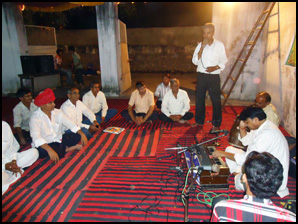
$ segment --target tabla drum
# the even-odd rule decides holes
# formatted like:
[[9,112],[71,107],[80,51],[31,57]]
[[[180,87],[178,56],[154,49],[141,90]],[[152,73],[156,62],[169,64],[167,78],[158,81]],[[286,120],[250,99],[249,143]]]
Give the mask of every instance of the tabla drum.
[[238,139],[238,137],[240,133],[239,126],[240,122],[239,115],[238,115],[235,120],[233,125],[230,131],[230,133],[228,141],[229,144],[238,148],[245,149],[246,149],[246,146],[243,146],[242,142]]

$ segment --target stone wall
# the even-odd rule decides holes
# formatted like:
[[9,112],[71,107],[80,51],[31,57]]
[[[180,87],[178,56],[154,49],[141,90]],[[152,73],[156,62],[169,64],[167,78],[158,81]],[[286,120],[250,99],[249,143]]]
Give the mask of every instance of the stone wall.
[[[201,27],[173,27],[171,28],[145,28],[127,29],[128,53],[129,51],[130,68],[131,72],[194,72],[196,67],[191,63],[192,56],[197,43],[201,41],[202,39]],[[64,53],[64,67],[68,67],[71,61],[71,58],[66,48],[71,45],[75,46],[78,53],[80,54],[83,65],[86,68],[89,63],[93,64],[95,69],[100,70],[97,37],[97,30],[59,30],[56,32],[57,38],[57,45],[65,50]]]

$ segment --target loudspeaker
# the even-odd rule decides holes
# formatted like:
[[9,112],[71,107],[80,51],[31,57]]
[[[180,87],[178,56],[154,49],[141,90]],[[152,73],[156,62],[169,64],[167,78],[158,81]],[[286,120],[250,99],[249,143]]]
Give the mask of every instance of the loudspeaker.
[[53,56],[51,55],[42,55],[40,56],[21,56],[21,63],[23,71],[23,74],[28,74],[32,75],[37,74],[41,74],[39,73],[45,74],[54,73],[54,65]]
[[21,62],[23,73],[24,74],[34,74],[38,73],[36,65],[37,64],[36,59],[36,57],[32,56],[20,56],[21,58]]

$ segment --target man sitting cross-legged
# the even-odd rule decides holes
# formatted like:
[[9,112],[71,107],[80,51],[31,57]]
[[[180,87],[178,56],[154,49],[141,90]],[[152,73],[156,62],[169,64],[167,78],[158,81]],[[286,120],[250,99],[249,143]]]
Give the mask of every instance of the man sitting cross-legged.
[[[39,158],[44,158],[49,156],[54,162],[58,162],[59,158],[63,158],[66,152],[82,148],[82,146],[86,145],[88,141],[84,133],[80,129],[80,127],[66,117],[62,111],[62,110],[55,108],[55,102],[54,104],[55,97],[53,91],[50,89],[46,89],[38,95],[35,99],[35,104],[40,108],[31,115],[29,124],[30,128],[30,132],[32,139],[32,145],[36,147],[39,152]],[[64,126],[72,131],[72,133],[65,134],[62,136],[64,128]],[[81,140],[82,145],[78,144]]]
[[164,121],[169,122],[189,123],[189,120],[193,118],[193,113],[189,112],[190,108],[190,100],[186,91],[179,89],[180,85],[180,81],[175,78],[170,81],[170,83],[171,91],[168,91],[165,95],[162,103],[161,112],[162,112],[159,116],[160,119]]
[[[73,87],[67,91],[67,95],[69,99],[62,104],[60,108],[68,118],[78,125],[86,136],[89,141],[91,139],[93,135],[90,133],[94,133],[98,131],[99,131],[100,126],[96,119],[96,117],[93,112],[86,107],[79,99],[80,96],[78,88],[74,87]],[[82,121],[83,117],[83,113],[92,123],[91,125],[86,124]],[[69,133],[72,131],[67,129],[65,133]]]
[[[131,94],[130,99],[128,105],[128,109],[121,112],[121,114],[126,120],[130,122],[134,122],[138,125],[140,125],[147,121],[150,122],[157,119],[157,114],[154,110],[154,106],[155,106],[153,93],[148,89],[146,87],[143,81],[138,81],[136,84],[136,90]],[[135,106],[135,108],[133,111],[133,106]]]

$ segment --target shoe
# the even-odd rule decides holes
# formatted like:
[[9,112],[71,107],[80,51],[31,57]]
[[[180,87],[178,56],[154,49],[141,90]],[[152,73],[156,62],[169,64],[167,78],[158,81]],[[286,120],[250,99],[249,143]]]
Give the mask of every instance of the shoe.
[[220,127],[217,127],[213,126],[209,133],[211,134],[215,134],[221,132],[221,131]]

